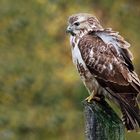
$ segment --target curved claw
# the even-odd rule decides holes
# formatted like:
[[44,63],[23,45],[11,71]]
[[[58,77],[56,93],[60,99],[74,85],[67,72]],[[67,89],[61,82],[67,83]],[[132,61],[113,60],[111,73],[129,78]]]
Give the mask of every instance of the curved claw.
[[95,96],[93,93],[91,95],[90,93],[90,97],[89,95],[85,100],[90,103],[92,100],[100,101],[101,100],[100,97]]

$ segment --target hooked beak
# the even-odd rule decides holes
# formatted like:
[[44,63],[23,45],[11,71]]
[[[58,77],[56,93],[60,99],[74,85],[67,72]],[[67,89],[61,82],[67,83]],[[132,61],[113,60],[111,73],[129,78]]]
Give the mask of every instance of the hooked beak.
[[69,26],[68,26],[66,30],[66,33],[69,33],[73,36],[76,34],[74,33],[72,28]]

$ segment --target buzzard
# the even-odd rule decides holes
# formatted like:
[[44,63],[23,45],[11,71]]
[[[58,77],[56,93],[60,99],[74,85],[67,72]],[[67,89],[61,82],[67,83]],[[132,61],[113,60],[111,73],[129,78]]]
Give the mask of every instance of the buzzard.
[[129,130],[138,130],[140,127],[140,112],[137,101],[137,97],[140,91],[140,81],[137,75],[134,71],[134,68],[132,62],[133,56],[129,50],[130,44],[126,41],[125,41],[123,37],[119,35],[119,33],[114,31],[110,28],[103,28],[100,23],[96,17],[90,14],[84,13],[78,13],[80,14],[75,14],[69,17],[68,22],[67,32],[71,34],[70,39],[72,54],[73,63],[74,63],[79,73],[82,80],[91,95],[86,99],[89,103],[92,99],[99,100],[101,96],[97,94],[105,93],[114,99],[120,107],[123,115],[123,121],[128,131]]

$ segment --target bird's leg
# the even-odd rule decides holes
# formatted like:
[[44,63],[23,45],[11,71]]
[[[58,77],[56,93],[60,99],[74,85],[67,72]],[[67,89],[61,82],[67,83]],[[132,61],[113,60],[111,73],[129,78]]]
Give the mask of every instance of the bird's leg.
[[89,95],[91,96],[89,96],[85,99],[87,102],[91,102],[91,100],[93,100],[100,101],[100,97],[97,97],[94,91]]
[[91,102],[91,100],[93,100],[100,101],[100,97],[98,96],[99,92],[99,86],[95,79],[91,78],[87,78],[84,82],[85,86],[86,86],[88,91],[90,95],[91,96],[88,96],[85,100],[89,102]]

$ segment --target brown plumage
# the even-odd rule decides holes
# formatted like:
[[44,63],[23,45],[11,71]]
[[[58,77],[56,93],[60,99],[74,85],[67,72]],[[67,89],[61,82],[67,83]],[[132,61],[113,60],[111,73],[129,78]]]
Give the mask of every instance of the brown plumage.
[[139,129],[140,125],[140,113],[137,101],[137,96],[140,91],[140,83],[139,79],[137,75],[134,71],[134,68],[132,62],[132,54],[128,49],[130,45],[118,33],[113,31],[109,28],[105,29],[101,26],[98,20],[93,16],[89,14],[77,14],[69,17],[69,26],[67,30],[71,33],[72,54],[73,61],[77,68],[82,80],[87,88],[90,94],[94,94],[96,97],[96,91],[100,89],[104,90],[113,97],[120,106],[123,116],[123,121],[127,129],[130,130]]

